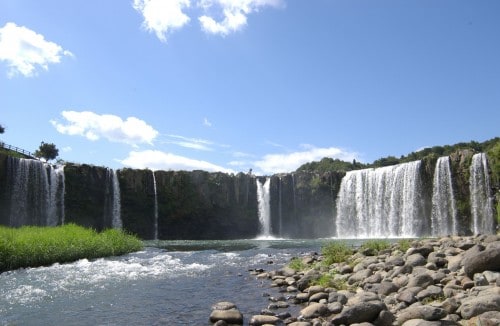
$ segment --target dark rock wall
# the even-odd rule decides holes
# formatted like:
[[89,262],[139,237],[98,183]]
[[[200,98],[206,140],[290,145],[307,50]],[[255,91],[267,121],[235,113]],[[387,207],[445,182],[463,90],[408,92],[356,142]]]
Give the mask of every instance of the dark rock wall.
[[[253,238],[259,234],[259,228],[256,177],[248,174],[231,175],[220,173],[173,171],[155,171],[148,170],[122,169],[117,172],[120,188],[122,225],[126,230],[145,239],[153,239],[155,235],[155,198],[154,179],[156,179],[158,226],[157,231],[159,239],[222,239]],[[296,172],[291,174],[272,175],[270,187],[271,209],[271,234],[286,238],[306,238],[329,237],[335,234],[336,199],[344,172],[315,173],[307,172]],[[65,223],[71,222],[100,230],[111,227],[109,182],[109,168],[87,165],[66,164],[65,169]],[[463,150],[450,155],[450,161],[461,234],[467,234],[470,220],[469,187],[469,170],[473,151]],[[432,183],[437,156],[422,161],[421,169],[423,206],[420,224],[424,235],[430,226]],[[0,224],[9,225],[10,204],[9,179],[7,156],[0,154]]]

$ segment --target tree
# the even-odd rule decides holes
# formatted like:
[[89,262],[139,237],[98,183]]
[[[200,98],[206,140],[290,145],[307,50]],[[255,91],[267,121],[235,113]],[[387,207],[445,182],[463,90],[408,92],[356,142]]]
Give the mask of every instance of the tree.
[[2,125],[0,125],[0,134],[3,134],[5,131],[5,127]]
[[59,152],[59,151],[53,143],[46,143],[42,141],[40,146],[38,150],[36,150],[34,154],[35,156],[36,157],[45,159],[47,161],[54,159],[58,156]]

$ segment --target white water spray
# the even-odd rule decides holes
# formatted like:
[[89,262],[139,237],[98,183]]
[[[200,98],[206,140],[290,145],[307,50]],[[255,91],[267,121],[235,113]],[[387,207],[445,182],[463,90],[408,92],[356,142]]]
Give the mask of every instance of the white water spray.
[[417,236],[417,225],[422,204],[420,199],[421,183],[419,172],[421,161],[415,161],[396,165],[374,169],[367,169],[348,172],[342,180],[337,200],[337,213],[336,224],[338,237],[348,238],[407,237]]
[[154,196],[154,240],[158,240],[158,209],[157,190],[157,185],[154,171],[152,171],[153,182]]
[[49,166],[50,181],[49,192],[49,201],[47,219],[46,226],[55,226],[59,224],[64,224],[65,217],[64,212],[65,179],[64,172],[64,165],[59,165],[55,167]]
[[258,212],[261,229],[261,234],[258,236],[264,238],[271,237],[271,222],[270,191],[270,180],[269,176],[264,183],[263,185],[260,180],[256,179],[257,190],[258,208]]
[[112,226],[113,228],[122,229],[121,209],[121,205],[120,188],[118,176],[116,170],[113,170],[112,179],[113,192],[112,213]]
[[471,231],[475,234],[493,233],[494,231],[493,197],[491,193],[491,188],[490,184],[487,157],[485,153],[474,154],[472,159],[472,163],[470,167],[470,193],[471,215]]
[[431,231],[433,236],[456,235],[458,231],[457,228],[457,216],[456,207],[452,185],[451,171],[450,169],[449,156],[444,157],[440,157],[437,161],[434,174],[433,183],[432,208],[431,219]]

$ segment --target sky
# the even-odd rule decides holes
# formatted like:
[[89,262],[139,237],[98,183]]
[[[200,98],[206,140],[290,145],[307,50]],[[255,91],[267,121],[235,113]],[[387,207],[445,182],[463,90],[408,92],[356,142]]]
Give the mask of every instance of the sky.
[[294,171],[302,164],[328,157],[367,163],[391,155],[398,157],[426,147],[469,141],[483,141],[500,136],[500,0],[134,0],[118,1],[0,0],[0,124],[6,128],[0,141],[34,152],[42,142],[56,144],[61,160],[114,168],[147,168],[157,170],[201,170],[234,173],[250,171],[262,176]]

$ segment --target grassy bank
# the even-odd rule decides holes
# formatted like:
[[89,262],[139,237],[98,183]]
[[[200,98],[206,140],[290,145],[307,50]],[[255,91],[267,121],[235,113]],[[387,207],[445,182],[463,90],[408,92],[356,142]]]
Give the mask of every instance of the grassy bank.
[[32,267],[48,265],[58,262],[59,263],[69,262],[84,258],[90,259],[118,255],[140,250],[143,246],[140,240],[119,230],[111,229],[98,233],[92,229],[88,229],[72,224],[55,227],[37,227],[31,226],[16,228],[0,227],[0,272],[25,267]]

